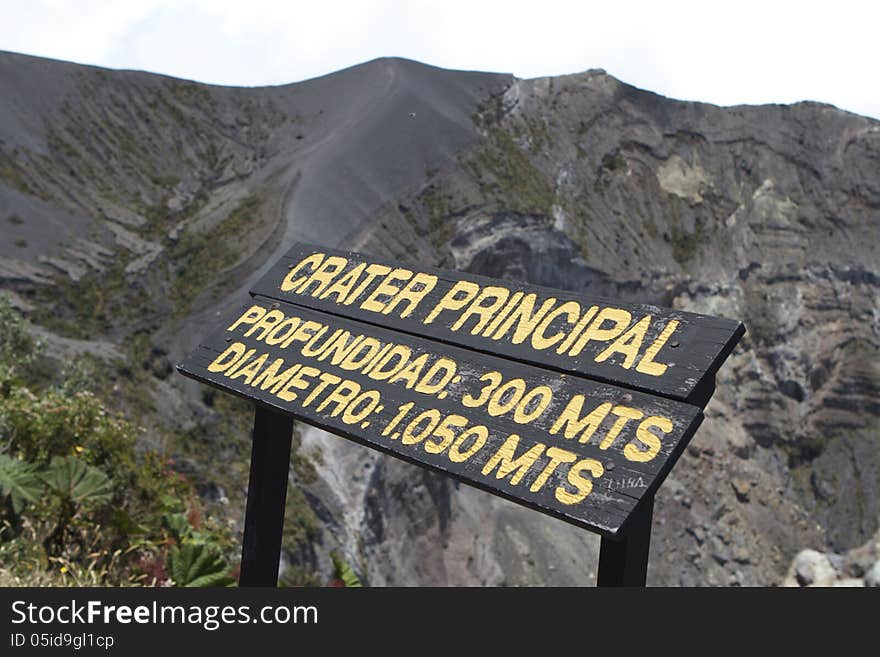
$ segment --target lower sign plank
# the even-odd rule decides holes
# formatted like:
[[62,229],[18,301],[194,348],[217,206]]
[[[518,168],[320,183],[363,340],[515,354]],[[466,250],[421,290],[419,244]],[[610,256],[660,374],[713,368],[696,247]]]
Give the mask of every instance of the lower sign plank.
[[688,404],[554,372],[257,296],[229,326],[213,334],[178,367],[181,373],[355,441],[449,476],[606,536],[619,535],[639,501],[657,489],[699,425],[703,412]]

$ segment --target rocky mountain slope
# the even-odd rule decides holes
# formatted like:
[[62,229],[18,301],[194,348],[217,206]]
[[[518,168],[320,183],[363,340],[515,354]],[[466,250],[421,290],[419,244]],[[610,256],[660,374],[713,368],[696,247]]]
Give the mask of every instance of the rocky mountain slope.
[[[398,58],[377,60],[307,82],[279,87],[244,89],[207,86],[144,73],[111,71],[0,52],[0,285],[39,326],[55,359],[92,354],[122,405],[145,425],[144,444],[168,449],[219,512],[240,524],[247,470],[247,409],[229,408],[170,368],[219,316],[242,301],[250,284],[296,239],[551,286],[634,299],[741,319],[750,331],[721,372],[705,423],[657,497],[649,583],[700,585],[782,583],[791,560],[803,547],[844,553],[864,544],[877,532],[880,506],[880,122],[817,104],[728,108],[671,100],[626,85],[601,71],[528,81],[502,75],[442,70]],[[595,536],[301,425],[284,563],[290,572],[325,571],[330,549],[340,549],[371,584],[588,584],[594,581],[598,542]]]

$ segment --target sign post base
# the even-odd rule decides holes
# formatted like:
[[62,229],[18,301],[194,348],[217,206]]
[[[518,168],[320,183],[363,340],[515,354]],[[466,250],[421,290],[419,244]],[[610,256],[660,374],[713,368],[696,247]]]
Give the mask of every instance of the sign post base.
[[293,419],[256,405],[249,482],[245,518],[239,586],[275,587],[277,584],[292,440]]
[[597,580],[597,586],[616,586],[645,587],[650,543],[654,496],[650,495],[641,502],[630,517],[626,527],[626,533],[622,540],[614,540],[602,537],[601,543]]

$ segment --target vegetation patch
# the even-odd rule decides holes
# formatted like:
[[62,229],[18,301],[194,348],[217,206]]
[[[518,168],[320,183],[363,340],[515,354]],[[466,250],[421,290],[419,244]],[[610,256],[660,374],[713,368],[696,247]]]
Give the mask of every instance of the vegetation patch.
[[166,454],[136,449],[139,429],[89,390],[81,389],[73,376],[58,383],[40,384],[33,375],[39,347],[5,297],[0,297],[0,524],[0,581],[10,584],[73,585],[218,585],[231,582],[233,541],[224,523],[206,516],[192,483],[173,469]]
[[585,121],[583,120],[579,121],[577,130],[577,134],[581,136],[585,136],[596,124],[602,117],[604,114],[604,112],[598,112]]
[[681,228],[680,226],[674,225],[670,228],[670,241],[673,257],[680,265],[684,266],[690,262],[694,257],[704,239],[702,226],[697,224],[695,231],[691,233]]
[[125,278],[124,269],[127,262],[118,259],[103,272],[91,271],[76,282],[60,274],[56,275],[54,287],[40,289],[36,294],[37,302],[33,316],[38,323],[61,335],[81,339],[89,339],[102,334],[117,325],[120,318],[129,318],[143,310],[143,305],[135,306],[126,302],[126,295],[129,291]]
[[512,210],[528,214],[550,215],[555,196],[553,189],[547,179],[531,162],[506,131],[494,125],[488,132],[488,137],[474,154],[472,167],[482,192],[496,198],[500,204]]
[[33,191],[26,181],[25,178],[11,159],[4,154],[0,153],[0,178],[6,182],[15,189],[25,194],[33,194]]
[[433,246],[439,248],[448,242],[453,236],[455,227],[452,219],[454,198],[448,194],[440,183],[432,181],[419,196],[418,200],[427,218],[429,237]]
[[216,109],[216,101],[211,93],[202,85],[190,82],[178,80],[171,80],[166,83],[167,88],[178,102],[184,105],[191,105],[208,108],[212,110]]
[[171,250],[170,261],[172,278],[171,297],[174,303],[175,312],[179,317],[187,313],[196,297],[211,284],[216,281],[221,272],[235,265],[238,255],[234,246],[240,243],[243,235],[253,228],[254,219],[259,213],[263,201],[256,195],[251,195],[245,199],[221,222],[207,234],[189,230],[184,232]]

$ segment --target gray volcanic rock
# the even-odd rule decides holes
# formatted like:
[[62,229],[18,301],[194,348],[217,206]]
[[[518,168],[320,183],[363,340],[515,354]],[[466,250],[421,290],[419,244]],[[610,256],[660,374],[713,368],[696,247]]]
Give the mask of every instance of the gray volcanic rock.
[[[528,81],[494,74],[442,70],[402,59],[380,59],[299,84],[249,89],[214,87],[142,73],[110,71],[0,52],[0,283],[45,331],[63,332],[66,351],[105,353],[114,342],[120,356],[145,336],[152,351],[133,365],[150,373],[151,423],[180,434],[211,426],[213,412],[198,385],[166,372],[213,325],[246,301],[248,287],[297,239],[404,260],[741,319],[749,332],[722,370],[702,428],[657,496],[649,583],[695,585],[755,585],[782,582],[789,564],[803,547],[842,555],[864,544],[879,529],[880,488],[880,123],[821,104],[725,108],[671,100],[626,85],[601,71]],[[302,425],[299,452],[318,464],[314,481],[293,481],[318,519],[319,531],[285,557],[286,564],[327,572],[329,550],[339,548],[370,584],[575,585],[595,583],[598,539],[591,534]],[[222,480],[210,456],[182,455],[210,498],[238,499],[247,469],[236,463],[237,480]],[[225,511],[239,523],[241,508]],[[836,580],[864,576],[848,570]]]
[[830,552],[825,553],[810,549],[803,550],[795,556],[781,585],[787,587],[826,587],[830,586],[861,587],[880,587],[880,531],[872,539],[862,545],[841,554]]

